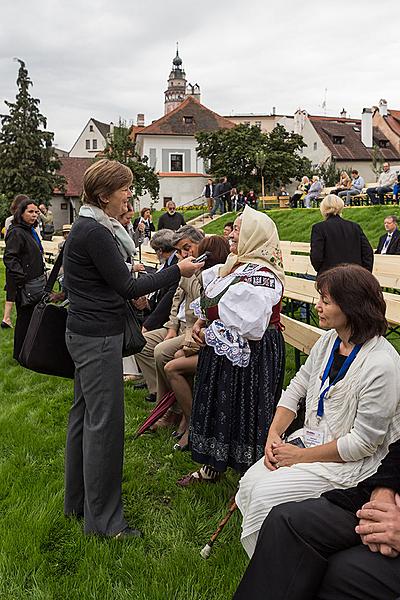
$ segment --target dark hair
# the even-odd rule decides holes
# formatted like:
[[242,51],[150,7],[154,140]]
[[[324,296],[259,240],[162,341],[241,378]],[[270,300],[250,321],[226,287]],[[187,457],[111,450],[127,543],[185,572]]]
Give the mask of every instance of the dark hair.
[[14,215],[18,207],[23,200],[27,200],[30,198],[26,195],[23,194],[19,194],[15,196],[11,203],[10,207],[10,211],[12,215]]
[[354,173],[358,175],[359,173],[357,169],[352,169],[351,173]]
[[142,208],[140,212],[141,216],[142,218],[147,210],[148,211],[149,211],[151,215],[151,209],[147,207],[143,207],[145,208]]
[[210,235],[212,236],[205,237],[200,243],[198,247],[198,254],[199,256],[206,251],[211,252],[210,256],[206,259],[204,269],[207,269],[217,264],[224,264],[230,251],[228,241],[224,237],[216,235]]
[[[38,206],[36,202],[35,201],[28,198],[21,202],[14,213],[13,224],[19,224],[24,223],[22,216],[25,211],[29,205],[33,204],[36,206]],[[37,220],[33,226],[36,227],[37,225]]]
[[224,224],[224,228],[228,226],[233,230],[234,224],[234,222],[230,221],[231,222],[227,222]]
[[355,264],[342,264],[325,271],[317,276],[316,287],[321,296],[327,293],[340,308],[345,315],[351,332],[349,341],[355,344],[363,343],[378,335],[385,335],[387,328],[387,322],[385,317],[386,305],[379,282],[367,269]]

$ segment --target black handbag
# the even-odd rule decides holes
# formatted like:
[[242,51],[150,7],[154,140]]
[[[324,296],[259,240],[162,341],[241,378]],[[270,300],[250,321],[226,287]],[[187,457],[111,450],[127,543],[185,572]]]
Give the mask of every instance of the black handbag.
[[45,289],[46,283],[46,275],[44,274],[27,282],[20,289],[20,299],[19,303],[21,307],[29,306],[37,304],[41,299],[43,295]]
[[144,347],[146,343],[146,340],[142,334],[140,325],[135,313],[135,309],[129,300],[126,304],[126,316],[124,332],[123,347],[122,356],[125,357],[133,355],[140,352]]
[[75,367],[66,345],[65,338],[67,311],[65,307],[50,303],[49,297],[62,264],[63,248],[60,253],[52,270],[39,303],[35,306],[19,357],[19,363],[24,367],[39,373],[70,378],[74,378]]

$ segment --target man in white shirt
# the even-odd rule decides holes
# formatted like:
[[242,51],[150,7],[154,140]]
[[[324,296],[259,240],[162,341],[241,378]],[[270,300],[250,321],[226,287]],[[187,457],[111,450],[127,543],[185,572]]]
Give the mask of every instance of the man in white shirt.
[[385,205],[384,195],[388,193],[393,191],[393,187],[397,180],[397,176],[396,172],[390,170],[390,165],[387,161],[383,165],[383,171],[380,175],[376,187],[368,188],[366,191],[372,204],[374,205],[378,204]]
[[384,218],[384,225],[386,232],[383,236],[380,237],[377,249],[375,254],[383,254],[400,255],[400,233],[398,229],[397,222],[397,215],[390,215]]

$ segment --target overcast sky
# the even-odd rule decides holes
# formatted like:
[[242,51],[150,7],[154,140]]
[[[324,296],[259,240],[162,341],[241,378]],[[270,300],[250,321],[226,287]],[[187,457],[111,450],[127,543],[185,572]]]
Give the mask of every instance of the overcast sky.
[[326,113],[337,116],[344,106],[353,117],[359,116],[363,107],[376,105],[380,98],[387,98],[389,108],[400,109],[400,34],[400,0],[390,0],[234,0],[0,0],[0,114],[7,110],[3,101],[15,99],[18,64],[12,58],[17,57],[25,61],[33,83],[32,94],[41,100],[40,109],[48,119],[48,128],[55,133],[55,144],[69,151],[90,116],[104,122],[117,122],[119,117],[134,121],[138,112],[145,113],[146,124],[163,115],[164,94],[177,41],[188,81],[201,85],[202,103],[220,114],[247,113],[270,113],[275,106],[278,114],[292,114],[299,106],[312,114],[324,114],[323,104],[326,90]]

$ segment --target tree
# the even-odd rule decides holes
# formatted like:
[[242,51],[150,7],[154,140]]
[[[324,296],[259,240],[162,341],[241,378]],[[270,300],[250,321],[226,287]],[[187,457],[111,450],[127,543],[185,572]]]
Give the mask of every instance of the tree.
[[135,144],[130,137],[130,130],[124,121],[120,119],[118,125],[111,134],[104,152],[104,156],[112,160],[117,160],[130,168],[133,174],[134,197],[137,198],[148,192],[152,200],[152,205],[157,202],[159,191],[159,180],[153,168],[148,165],[148,156],[140,157],[135,148]]
[[334,159],[330,159],[329,162],[326,162],[320,165],[314,170],[314,174],[318,175],[323,182],[326,187],[332,187],[336,185],[340,178],[341,171],[338,167]]
[[23,61],[18,59],[20,65],[17,80],[18,92],[14,103],[5,100],[9,110],[9,115],[0,115],[2,127],[0,134],[0,190],[10,200],[17,194],[22,193],[26,194],[32,198],[48,204],[52,196],[54,187],[62,189],[66,180],[57,173],[61,165],[53,144],[54,134],[46,130],[47,120],[39,111],[40,100],[32,97],[29,92],[29,88],[33,85]]
[[216,178],[225,174],[236,186],[259,189],[258,181],[261,181],[261,190],[265,179],[270,190],[288,183],[294,178],[298,179],[310,168],[311,164],[309,160],[299,154],[300,149],[305,146],[303,139],[300,135],[288,132],[284,127],[279,125],[270,133],[263,133],[258,126],[240,124],[231,129],[224,129],[209,133],[201,132],[195,135],[198,143],[197,151],[200,156],[210,162],[210,170]]
[[372,169],[376,176],[377,177],[379,176],[382,171],[383,164],[385,161],[385,159],[382,153],[376,144],[374,144],[372,150]]

